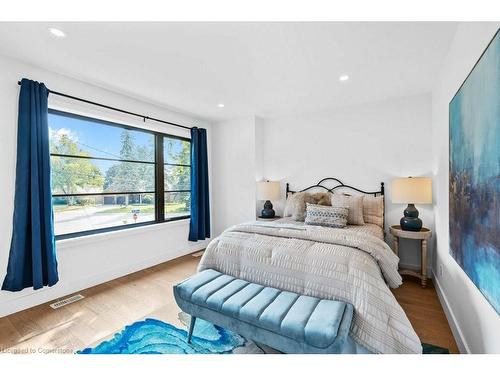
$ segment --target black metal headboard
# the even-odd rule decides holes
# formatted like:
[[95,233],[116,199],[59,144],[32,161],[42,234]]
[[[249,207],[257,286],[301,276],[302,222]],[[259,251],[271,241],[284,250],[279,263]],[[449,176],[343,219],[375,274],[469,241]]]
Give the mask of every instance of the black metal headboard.
[[[382,196],[384,201],[383,229],[385,235],[385,209],[384,182],[380,183],[380,191],[365,191],[361,189],[345,184],[337,178],[328,177],[321,180],[316,184],[308,187],[304,189],[297,191],[290,190],[289,183],[286,183],[286,198],[288,198],[288,193],[294,193],[303,192],[312,189],[317,188],[321,188],[331,193],[337,189],[345,188],[353,190],[364,194],[376,196]],[[332,187],[325,186],[326,181],[333,181],[337,184]]]
[[[303,192],[315,188],[321,188],[327,190],[328,192],[332,192],[337,189],[342,188],[348,188],[364,194],[372,195],[377,196],[384,196],[384,182],[380,183],[381,187],[379,191],[365,191],[355,187],[342,183],[339,179],[330,177],[329,178],[325,178],[321,180],[316,184],[308,187],[304,189],[297,191],[292,191],[289,187],[289,183],[286,183],[286,196],[288,196],[288,193],[292,193]],[[338,184],[330,188],[323,184],[327,181],[334,181]]]

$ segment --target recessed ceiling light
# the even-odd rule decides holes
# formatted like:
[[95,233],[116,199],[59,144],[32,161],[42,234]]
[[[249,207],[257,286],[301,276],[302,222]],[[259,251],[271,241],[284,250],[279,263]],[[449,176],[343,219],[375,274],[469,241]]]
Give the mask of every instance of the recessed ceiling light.
[[218,106],[219,108],[223,108],[226,106],[222,103],[219,103]]
[[55,36],[61,38],[65,37],[65,33],[61,30],[56,28],[49,28],[50,33]]
[[339,77],[339,81],[343,81],[341,82],[349,80],[349,76],[347,75],[342,75]]

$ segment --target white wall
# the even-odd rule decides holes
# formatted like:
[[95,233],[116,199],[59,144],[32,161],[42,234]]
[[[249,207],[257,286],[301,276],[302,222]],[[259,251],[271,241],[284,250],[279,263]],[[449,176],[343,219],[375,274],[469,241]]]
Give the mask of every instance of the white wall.
[[[67,240],[57,242],[57,251],[60,281],[56,286],[35,291],[27,289],[17,293],[0,291],[0,317],[74,292],[197,250],[206,246],[206,241],[195,243],[187,241],[189,220],[179,221]],[[12,230],[12,217],[14,198],[17,126],[17,107],[19,91],[18,80],[24,77],[44,82],[49,88],[136,112],[191,126],[202,126],[207,128],[209,140],[209,154],[211,136],[210,125],[198,119],[177,113],[84,83],[70,78],[28,65],[16,60],[0,57],[0,122],[2,130],[0,134],[0,206],[2,210],[0,217],[0,282],[5,278]],[[145,124],[139,119],[123,116],[113,112],[84,106],[52,96],[49,99],[49,106],[71,110],[146,128],[155,129],[173,134],[190,136],[176,128],[155,123]]]
[[255,219],[255,188],[256,163],[255,144],[256,118],[252,116],[214,124],[212,129],[212,143],[213,155],[212,160],[213,168],[212,172],[213,178],[212,206],[214,210],[213,218],[214,228],[214,236],[218,235],[225,229],[232,225]]
[[[392,205],[391,200],[391,182],[393,178],[404,176],[431,176],[431,98],[429,94],[383,101],[344,108],[337,111],[264,120],[264,136],[262,137],[263,171],[265,178],[282,181],[283,200],[275,203],[278,213],[282,213],[284,198],[285,183],[289,182],[292,190],[298,190],[316,183],[324,177],[337,177],[345,183],[362,189],[375,191],[380,189],[380,182],[385,182],[386,192],[386,227],[399,223],[405,205]],[[419,267],[419,253],[416,241],[402,241],[400,254],[402,266]],[[419,205],[418,209],[425,226],[433,228],[432,206]],[[389,234],[386,239],[392,246],[392,241]]]
[[[448,194],[449,169],[449,138],[448,107],[452,98],[478,59],[500,25],[499,23],[463,23],[458,26],[457,32],[441,70],[440,78],[435,87],[432,94],[433,158],[434,191],[435,203],[434,207],[437,239],[437,249],[434,259],[434,270],[439,294],[455,336],[462,352],[483,353],[500,353],[500,317],[495,311],[460,267],[449,254],[448,210],[449,204]],[[442,265],[443,275],[438,271]]]
[[[256,162],[255,175],[255,181],[262,181],[267,179],[264,172],[264,155],[263,144],[265,136],[264,128],[265,124],[264,119],[256,117],[255,122],[255,158]],[[263,208],[264,202],[265,201],[257,200],[255,195],[255,213],[256,217],[260,215]]]

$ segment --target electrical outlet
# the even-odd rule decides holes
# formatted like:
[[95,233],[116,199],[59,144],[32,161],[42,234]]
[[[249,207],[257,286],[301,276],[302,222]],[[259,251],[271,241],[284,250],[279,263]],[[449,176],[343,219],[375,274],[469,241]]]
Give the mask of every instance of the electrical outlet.
[[442,278],[443,276],[443,266],[441,263],[439,266],[439,277]]

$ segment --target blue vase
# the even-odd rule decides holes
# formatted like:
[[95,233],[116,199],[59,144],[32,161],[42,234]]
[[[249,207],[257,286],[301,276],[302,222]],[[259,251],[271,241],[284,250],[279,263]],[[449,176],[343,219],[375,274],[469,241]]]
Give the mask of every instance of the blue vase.
[[261,218],[274,218],[275,216],[275,211],[273,210],[273,206],[271,202],[268,200],[267,200],[264,205],[264,209],[261,212]]
[[422,227],[422,220],[418,218],[419,212],[416,208],[414,204],[408,204],[407,208],[404,211],[404,217],[400,221],[401,229],[409,231],[420,231]]

